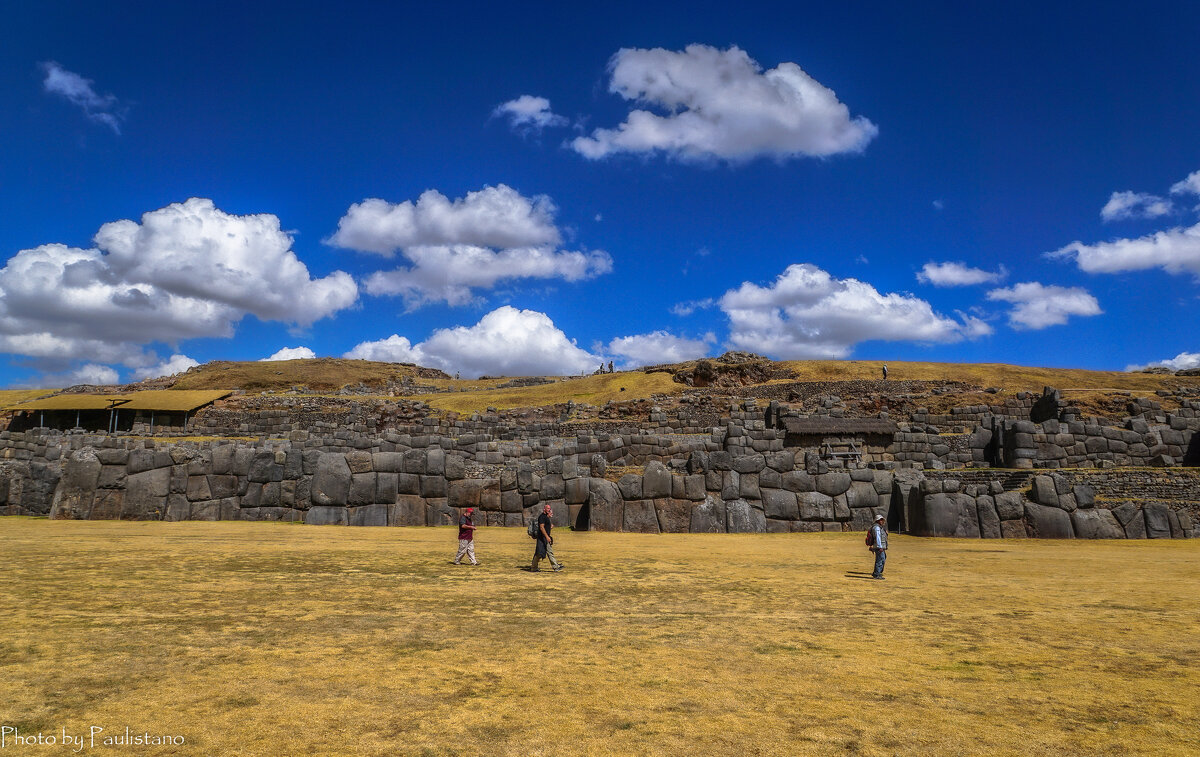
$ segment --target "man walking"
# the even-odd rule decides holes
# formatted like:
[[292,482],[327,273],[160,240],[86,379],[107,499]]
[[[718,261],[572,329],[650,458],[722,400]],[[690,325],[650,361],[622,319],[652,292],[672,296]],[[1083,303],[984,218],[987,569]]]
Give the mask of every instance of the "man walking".
[[553,539],[551,535],[553,510],[550,505],[546,504],[537,519],[538,527],[538,534],[531,571],[538,572],[541,559],[547,558],[555,571],[561,571],[564,566],[555,559],[553,548]]
[[888,545],[886,523],[886,518],[885,514],[878,514],[870,530],[870,549],[875,555],[875,563],[872,578],[878,580],[884,580],[883,573],[886,560],[886,552]]
[[882,377],[885,382],[888,378],[888,368],[886,364],[882,364]]
[[467,508],[459,519],[459,549],[453,564],[458,565],[465,554],[473,565],[478,565],[475,555],[473,541],[474,531],[476,527],[473,523],[473,508]]

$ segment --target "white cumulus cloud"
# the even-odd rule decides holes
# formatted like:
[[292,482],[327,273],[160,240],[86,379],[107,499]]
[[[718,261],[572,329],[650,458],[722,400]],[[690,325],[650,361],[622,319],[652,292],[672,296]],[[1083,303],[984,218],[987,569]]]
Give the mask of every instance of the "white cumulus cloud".
[[331,245],[389,256],[400,250],[409,265],[373,273],[366,279],[365,288],[372,295],[401,295],[410,309],[434,301],[463,306],[476,300],[476,290],[494,288],[500,281],[518,279],[558,279],[573,282],[608,273],[612,268],[612,259],[605,251],[571,251],[558,249],[562,236],[554,220],[556,208],[548,196],[526,197],[502,183],[452,201],[434,189],[424,192],[417,201],[395,204],[373,198],[354,205],[339,222],[338,230],[328,241]]
[[127,220],[103,225],[95,237],[96,248],[84,249],[48,244],[18,252],[0,270],[0,351],[42,358],[85,360],[141,368],[153,365],[159,358],[143,349],[150,342],[173,344],[188,338],[232,336],[236,323],[249,312],[263,319],[306,325],[355,303],[358,288],[349,275],[340,271],[315,280],[290,248],[291,238],[279,229],[278,219],[271,215],[233,216],[216,209],[210,200],[193,199],[142,215],[142,224]]
[[681,52],[662,49],[621,49],[611,58],[609,91],[657,110],[634,109],[616,129],[596,129],[590,136],[578,137],[569,145],[585,158],[596,159],[619,153],[662,153],[674,159],[743,161],[763,156],[782,159],[800,156],[822,156],[862,151],[878,132],[878,128],[864,117],[853,117],[834,92],[789,61],[767,71],[736,45],[726,50],[694,43]]
[[764,287],[748,282],[723,294],[718,303],[730,321],[729,345],[736,349],[765,353],[785,359],[846,358],[857,343],[870,340],[950,343],[991,333],[991,327],[977,318],[963,315],[961,322],[935,313],[928,302],[910,295],[895,293],[881,294],[871,285],[853,278],[839,279],[812,264],[790,265],[771,285]]
[[988,300],[1012,303],[1008,316],[1010,325],[1018,329],[1036,330],[1067,323],[1070,316],[1094,316],[1103,313],[1096,298],[1081,287],[1064,287],[1033,282],[1022,282],[1006,288],[991,290],[987,295]]
[[557,209],[549,197],[542,195],[529,198],[502,183],[494,187],[488,187],[452,201],[436,190],[427,190],[414,202],[410,201],[394,204],[381,199],[368,199],[353,205],[338,223],[338,229],[327,241],[334,246],[389,256],[402,248],[457,245],[497,248],[535,247],[558,244],[562,239],[553,219]]
[[494,116],[507,118],[512,128],[519,132],[539,132],[548,127],[560,127],[568,125],[568,119],[552,112],[549,99],[540,96],[523,95],[500,105],[493,112]]
[[187,371],[188,369],[199,365],[199,362],[183,354],[173,354],[170,358],[156,365],[140,368],[134,371],[134,377],[139,380],[170,376]]
[[317,356],[311,348],[300,346],[302,347],[286,347],[282,348],[268,357],[260,359],[259,362],[279,361],[303,359],[313,359]]
[[1170,189],[1170,194],[1185,194],[1200,195],[1200,171],[1195,171],[1190,174],[1184,179],[1174,184]]
[[627,336],[615,338],[608,343],[606,352],[623,358],[622,367],[629,368],[657,364],[682,362],[707,356],[716,337],[712,334],[707,334],[701,339],[689,339],[674,335],[664,330],[657,330],[646,334]]
[[413,345],[407,338],[395,335],[380,341],[361,343],[345,354],[347,358],[417,363],[470,377],[485,375],[575,375],[594,371],[602,359],[580,348],[560,330],[545,313],[504,306],[486,314],[477,324],[436,330],[426,341]]
[[1089,245],[1076,241],[1046,255],[1051,258],[1074,260],[1079,269],[1089,273],[1115,273],[1160,268],[1172,274],[1187,273],[1200,276],[1200,224],[1189,227],[1178,227],[1137,238],[1120,239]]
[[1170,200],[1151,194],[1128,191],[1112,192],[1109,200],[1099,212],[1104,221],[1110,221],[1132,219],[1150,219],[1170,214],[1173,210],[1173,206]]
[[123,111],[117,98],[111,94],[101,95],[94,90],[92,81],[66,69],[56,62],[51,61],[40,64],[44,74],[43,87],[46,92],[62,97],[82,109],[87,118],[110,127],[116,134],[120,134],[120,123],[123,117]]
[[931,261],[924,264],[921,271],[916,274],[917,278],[921,283],[925,283],[940,287],[967,286],[997,282],[1007,276],[1007,271],[1003,265],[999,266],[998,271],[993,272],[971,267],[961,262],[950,262],[936,263]]
[[1191,353],[1187,352],[1182,352],[1173,358],[1150,363],[1146,365],[1131,365],[1126,368],[1127,371],[1137,371],[1152,367],[1164,367],[1174,371],[1200,368],[1200,352]]

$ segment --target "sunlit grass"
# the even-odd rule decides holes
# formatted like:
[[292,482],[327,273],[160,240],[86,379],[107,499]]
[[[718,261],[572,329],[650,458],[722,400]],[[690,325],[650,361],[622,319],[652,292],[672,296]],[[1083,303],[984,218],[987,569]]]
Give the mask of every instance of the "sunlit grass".
[[476,543],[481,567],[453,567],[453,530],[320,527],[259,523],[73,522],[0,518],[0,722],[29,731],[100,726],[185,735],[183,754],[823,754],[968,753],[1008,754],[1197,753],[1200,709],[1200,545],[1195,542],[1039,542],[894,539],[886,582],[867,581],[870,558],[859,534],[733,535],[561,534],[557,548],[566,572],[524,573],[532,543],[520,529],[481,529]]

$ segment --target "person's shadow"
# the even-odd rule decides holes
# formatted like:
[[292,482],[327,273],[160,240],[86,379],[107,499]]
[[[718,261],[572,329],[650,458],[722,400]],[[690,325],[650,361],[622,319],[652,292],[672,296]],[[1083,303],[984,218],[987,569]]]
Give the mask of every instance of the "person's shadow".
[[844,577],[849,578],[863,580],[873,580],[872,573],[863,571],[847,571]]

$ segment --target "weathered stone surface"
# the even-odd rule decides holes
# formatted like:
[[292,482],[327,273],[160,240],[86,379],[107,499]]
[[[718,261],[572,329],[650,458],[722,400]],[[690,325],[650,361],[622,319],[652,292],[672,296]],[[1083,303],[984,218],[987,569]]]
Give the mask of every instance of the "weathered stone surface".
[[[565,481],[560,473],[549,473],[541,478],[539,493],[543,500],[549,500],[562,499],[565,491]],[[668,488],[669,486],[669,473],[668,475]]]
[[166,515],[164,519],[168,521],[181,521],[189,519],[191,507],[191,504],[183,494],[176,493],[168,494]]
[[696,533],[720,533],[726,530],[726,513],[724,501],[709,494],[703,501],[693,505],[691,509],[690,531]]
[[753,473],[740,473],[738,476],[739,487],[738,488],[738,494],[740,498],[755,500],[761,499],[762,493],[759,484],[759,474]]
[[878,506],[879,502],[879,497],[875,490],[873,483],[854,481],[846,493],[848,506],[852,508],[874,508]]
[[619,480],[617,484],[619,488],[622,498],[626,500],[636,500],[642,498],[642,477],[635,474],[630,473],[622,476]]
[[352,473],[351,485],[347,500],[347,504],[358,506],[374,504],[377,487],[377,481],[375,472]]
[[726,530],[730,533],[763,533],[766,527],[765,515],[761,509],[755,507],[748,501],[744,499],[737,499],[726,502]]
[[976,503],[979,521],[979,529],[981,538],[1002,538],[1001,520],[999,516],[992,495],[983,495],[976,498]]
[[447,494],[447,485],[448,483],[444,477],[439,475],[420,475],[420,496],[428,500],[445,498]]
[[1002,538],[1010,539],[1017,538],[1028,538],[1027,530],[1023,520],[1007,520],[1001,522],[1001,532]]
[[652,461],[646,465],[642,480],[642,489],[641,496],[646,499],[662,498],[671,496],[671,474],[659,461]]
[[402,453],[392,451],[390,452],[377,452],[372,454],[372,460],[371,465],[373,470],[377,472],[396,473],[402,472],[403,462],[403,457]]
[[446,454],[444,461],[444,476],[449,481],[460,480],[466,476],[466,461],[461,455],[453,454]]
[[399,494],[395,503],[389,506],[388,515],[388,525],[395,526],[424,526],[426,517],[424,500],[417,495]]
[[1033,503],[1027,503],[1025,508],[1028,534],[1033,538],[1056,539],[1066,539],[1075,538],[1070,515],[1059,508]]
[[393,472],[378,472],[376,475],[377,487],[374,502],[378,503],[389,504],[394,503],[398,494],[397,479],[398,474]]
[[[319,506],[344,506],[348,502],[352,475],[345,455],[330,453],[323,453],[318,460],[316,471],[312,480],[311,497],[313,504]],[[210,489],[212,486],[214,476],[210,478]],[[310,518],[306,516],[306,522],[311,522]]]
[[[348,521],[348,517],[347,508],[343,506],[315,506],[310,508],[305,515],[305,523],[311,525],[347,525]],[[348,467],[346,472],[349,473]]]
[[658,520],[653,501],[642,499],[625,501],[623,512],[623,531],[638,533],[659,533],[659,527]]
[[387,526],[389,505],[380,503],[347,508],[347,524],[354,526]]
[[397,494],[419,495],[420,491],[420,476],[416,474],[404,473],[398,473],[396,476]]
[[448,526],[457,524],[459,516],[459,511],[449,507],[445,498],[425,498],[426,504],[426,526]]
[[737,472],[743,474],[756,474],[766,467],[766,461],[763,455],[744,455],[733,458],[732,463],[732,469]]
[[624,501],[617,485],[613,482],[598,478],[592,480],[589,490],[589,500],[591,529],[602,531],[621,531],[624,523]]
[[1131,539],[1143,539],[1147,538],[1147,533],[1145,517],[1141,509],[1136,509],[1134,514],[1123,526],[1126,538]]
[[1123,527],[1136,517],[1141,519],[1141,509],[1131,501],[1126,501],[1111,510],[1118,521]]
[[1072,488],[1072,495],[1078,508],[1090,508],[1095,506],[1095,490],[1092,486],[1086,485],[1077,485]]
[[1014,491],[1008,491],[994,495],[994,503],[999,517],[1002,521],[1019,520],[1023,517],[1025,501],[1020,492]]
[[93,448],[85,447],[71,453],[64,464],[62,476],[55,490],[50,511],[50,518],[73,519],[85,519],[89,517],[93,500],[95,496],[101,470],[103,466]]
[[121,489],[98,489],[94,498],[89,518],[93,520],[104,519],[120,519],[124,503],[125,491]]
[[1047,506],[1057,507],[1059,503],[1058,496],[1053,478],[1048,475],[1034,476],[1031,497],[1036,503]]
[[165,467],[149,470],[128,476],[124,503],[121,514],[121,519],[163,519],[166,509],[166,498],[169,492],[170,480],[170,469]]
[[833,498],[815,491],[798,493],[797,498],[799,515],[800,519],[811,521],[835,521],[835,511]]
[[796,494],[782,489],[765,489],[763,493],[762,500],[766,517],[778,520],[796,520],[800,517]]
[[851,484],[851,480],[849,475],[845,473],[832,472],[816,476],[816,490],[821,493],[831,497],[835,497],[848,491]]
[[912,531],[915,535],[976,538],[980,537],[978,512],[974,498],[958,493],[941,493],[926,495],[914,504]]
[[1145,517],[1146,533],[1147,538],[1153,539],[1160,538],[1171,538],[1170,520],[1168,515],[1169,509],[1166,505],[1159,503],[1148,503],[1143,506],[1143,512]]
[[667,498],[653,500],[659,526],[659,530],[664,533],[685,533],[689,530],[691,515],[691,502],[687,500]]
[[1076,509],[1070,515],[1076,538],[1085,539],[1108,539],[1125,538],[1125,531],[1110,511],[1102,508]]
[[583,504],[588,501],[590,477],[576,477],[565,482],[564,500],[567,505]]
[[789,491],[799,493],[816,491],[816,483],[813,476],[802,470],[793,470],[783,473],[782,477],[782,487]]
[[851,512],[850,529],[856,531],[867,531],[873,523],[875,514],[871,509],[863,508],[853,508]]

